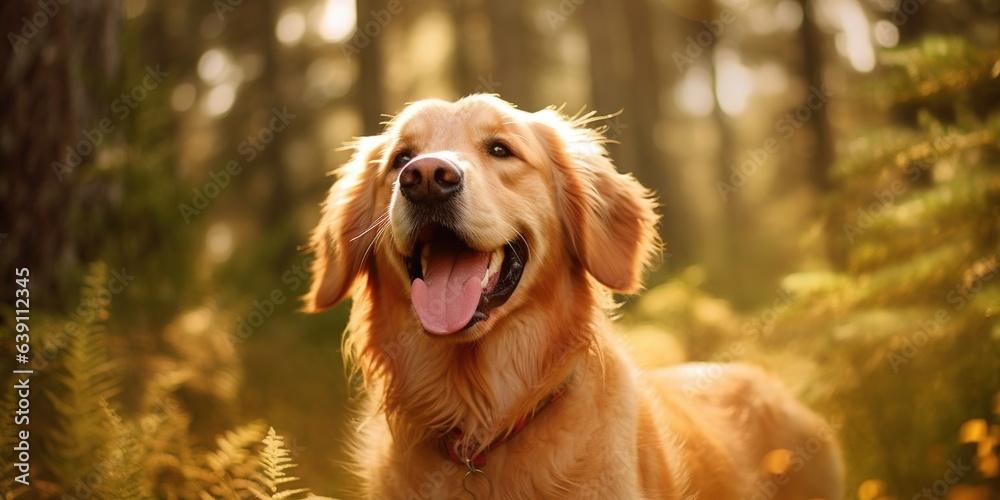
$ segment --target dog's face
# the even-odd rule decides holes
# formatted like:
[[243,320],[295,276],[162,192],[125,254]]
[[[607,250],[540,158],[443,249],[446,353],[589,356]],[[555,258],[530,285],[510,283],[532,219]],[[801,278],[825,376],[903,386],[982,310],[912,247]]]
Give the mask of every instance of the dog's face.
[[638,287],[641,272],[655,246],[655,216],[646,191],[632,178],[618,173],[605,157],[600,135],[550,109],[528,114],[495,97],[475,95],[452,103],[429,99],[412,104],[391,121],[384,134],[359,141],[353,160],[340,171],[340,179],[332,188],[313,239],[316,256],[313,288],[305,300],[313,311],[328,307],[345,298],[359,275],[377,276],[380,284],[404,290],[409,297],[409,311],[427,334],[465,341],[477,339],[550,287],[551,282],[572,273],[587,273],[612,290],[629,293]]

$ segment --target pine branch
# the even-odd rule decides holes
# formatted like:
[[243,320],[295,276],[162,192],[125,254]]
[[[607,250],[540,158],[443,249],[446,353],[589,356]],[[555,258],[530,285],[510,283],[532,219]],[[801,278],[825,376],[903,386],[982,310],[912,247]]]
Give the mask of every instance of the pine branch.
[[894,70],[886,80],[877,87],[876,96],[879,101],[895,104],[904,104],[929,100],[954,101],[960,94],[972,92],[978,87],[996,85],[1000,72],[1000,51],[975,48],[965,39],[955,37],[926,37],[917,45],[885,52],[881,56],[881,61]]

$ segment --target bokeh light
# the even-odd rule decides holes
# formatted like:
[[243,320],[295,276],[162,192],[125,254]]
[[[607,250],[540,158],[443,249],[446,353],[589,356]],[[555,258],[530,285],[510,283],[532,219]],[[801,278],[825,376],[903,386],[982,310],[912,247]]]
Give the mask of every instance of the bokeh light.
[[677,105],[684,111],[691,115],[698,116],[708,116],[714,108],[714,98],[712,90],[712,81],[711,74],[704,68],[696,67],[688,70],[676,88],[674,95]]
[[317,18],[317,25],[315,29],[321,38],[325,41],[333,43],[339,43],[345,41],[354,31],[357,20],[357,16],[355,2],[348,0],[327,0],[321,16]]
[[286,45],[295,45],[302,39],[305,32],[306,25],[304,16],[299,10],[290,10],[283,13],[276,25],[275,32],[277,39],[282,43]]

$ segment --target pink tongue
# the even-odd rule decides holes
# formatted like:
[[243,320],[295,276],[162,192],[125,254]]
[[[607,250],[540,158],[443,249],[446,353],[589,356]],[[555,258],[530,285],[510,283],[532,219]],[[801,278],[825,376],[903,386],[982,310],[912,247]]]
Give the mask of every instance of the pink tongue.
[[460,330],[468,324],[476,310],[482,293],[482,279],[486,272],[490,255],[465,249],[436,248],[432,245],[423,279],[415,279],[412,284],[411,299],[415,311],[422,326],[429,332],[441,335],[451,334]]

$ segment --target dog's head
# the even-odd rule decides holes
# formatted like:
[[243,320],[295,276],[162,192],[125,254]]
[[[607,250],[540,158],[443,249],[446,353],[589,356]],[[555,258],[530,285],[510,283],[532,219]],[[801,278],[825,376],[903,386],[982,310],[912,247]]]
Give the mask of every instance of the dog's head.
[[382,286],[395,288],[409,298],[409,312],[428,334],[462,340],[480,339],[499,321],[541,294],[560,289],[551,282],[586,273],[612,291],[630,293],[639,289],[643,270],[656,248],[655,216],[648,192],[630,176],[617,173],[606,155],[601,134],[586,127],[587,119],[568,119],[552,108],[529,114],[493,96],[473,95],[452,103],[430,99],[411,104],[390,122],[383,134],[358,140],[353,159],[343,167],[325,203],[322,219],[313,235],[314,260],[312,288],[305,298],[308,310],[324,310],[347,297],[360,276],[375,277]]

